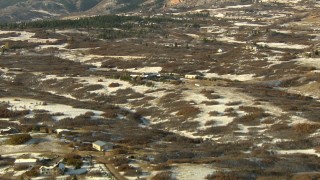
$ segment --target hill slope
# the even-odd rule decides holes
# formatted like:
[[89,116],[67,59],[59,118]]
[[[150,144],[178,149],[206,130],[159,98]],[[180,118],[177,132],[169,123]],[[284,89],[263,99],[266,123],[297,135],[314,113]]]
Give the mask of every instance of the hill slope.
[[38,19],[48,18],[67,15],[75,13],[88,13],[91,15],[95,15],[113,13],[118,13],[136,11],[147,10],[151,8],[162,8],[166,0],[138,0],[134,1],[126,0],[40,0],[0,0],[0,22],[17,21],[28,21]]
[[[208,7],[216,6],[220,4],[230,3],[234,5],[239,4],[246,4],[256,2],[268,2],[272,0],[133,0],[64,0],[0,0],[0,22],[19,21],[27,21],[48,18],[63,16],[67,16],[71,14],[78,16],[79,14],[84,15],[95,15],[110,14],[134,12],[142,11],[147,12],[161,11],[164,8],[176,8],[183,7],[181,8]],[[299,0],[279,0],[278,2],[286,3],[299,2]]]

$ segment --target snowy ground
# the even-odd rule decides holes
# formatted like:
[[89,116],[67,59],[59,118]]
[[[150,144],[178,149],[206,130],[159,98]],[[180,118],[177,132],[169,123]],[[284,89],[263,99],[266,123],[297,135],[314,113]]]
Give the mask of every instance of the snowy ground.
[[256,43],[261,46],[264,46],[272,48],[281,49],[295,49],[299,50],[300,49],[305,49],[309,47],[308,45],[293,44],[279,43],[271,42],[273,43],[260,42]]
[[55,42],[58,40],[56,39],[44,39],[34,38],[32,37],[36,34],[34,33],[33,33],[25,31],[0,31],[0,34],[4,34],[15,33],[19,35],[17,37],[13,37],[1,38],[0,41],[4,41],[8,40],[15,41],[25,41],[33,43],[42,43]]
[[31,136],[36,138],[41,139],[40,143],[32,144],[28,143],[20,145],[1,145],[0,152],[1,155],[7,154],[11,156],[18,153],[18,155],[21,153],[39,153],[46,152],[61,153],[65,153],[69,151],[64,145],[61,145],[61,141],[54,136],[56,135],[50,135],[46,134],[40,135],[32,135],[31,133]]
[[298,64],[303,65],[314,67],[317,67],[315,68],[320,69],[320,58],[298,58],[300,59],[295,59],[295,60]]
[[[47,111],[51,114],[55,114],[60,113],[60,115],[53,118],[56,120],[60,120],[66,118],[73,118],[80,115],[84,114],[87,112],[94,112],[96,117],[98,117],[104,112],[98,111],[96,111],[88,109],[84,109],[74,108],[71,106],[61,104],[57,104],[46,102],[41,101],[34,99],[30,99],[14,97],[8,97],[4,98],[0,98],[0,102],[2,102],[6,103],[10,105],[10,109],[15,110],[32,110],[30,111],[37,110],[43,110]],[[34,114],[30,114],[27,116],[32,117],[33,115]]]
[[192,180],[190,179],[204,180],[206,176],[215,172],[216,171],[213,166],[208,165],[204,165],[188,164],[181,164],[174,167],[173,173],[174,177],[180,180]]

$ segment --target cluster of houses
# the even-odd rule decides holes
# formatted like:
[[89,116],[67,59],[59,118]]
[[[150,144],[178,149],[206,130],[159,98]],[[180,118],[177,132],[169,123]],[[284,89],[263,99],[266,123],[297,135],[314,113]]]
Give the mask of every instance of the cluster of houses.
[[[59,159],[58,161],[51,165],[47,166],[43,165],[39,167],[38,171],[41,176],[50,176],[54,175],[55,176],[60,176],[65,174],[66,168],[65,164],[63,163],[63,159]],[[98,140],[92,143],[92,148],[98,151],[109,153],[112,151],[114,145],[112,143]],[[29,168],[34,167],[39,163],[39,160],[35,158],[30,158],[26,159],[20,158],[22,159],[16,159],[14,163],[15,166],[28,166]]]
[[[59,158],[54,161],[53,163],[52,161],[50,165],[44,165],[40,166],[37,170],[41,176],[60,176],[64,175],[66,171],[66,167],[63,161],[64,159]],[[107,155],[107,154],[111,154],[112,151],[114,147],[113,143],[97,140],[99,141],[92,142],[91,144],[93,149],[102,152]],[[42,160],[40,160],[36,158],[17,158],[14,163],[15,166],[25,166],[30,168],[35,167],[37,167]],[[9,127],[4,129],[0,129],[0,133],[3,134],[10,134],[19,133],[19,131],[13,127]],[[57,129],[56,128],[55,133],[63,135],[65,135],[73,131],[66,129]]]

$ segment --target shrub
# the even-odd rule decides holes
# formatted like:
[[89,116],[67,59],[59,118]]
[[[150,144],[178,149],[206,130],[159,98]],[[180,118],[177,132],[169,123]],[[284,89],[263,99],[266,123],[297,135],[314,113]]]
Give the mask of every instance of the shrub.
[[119,171],[126,171],[134,169],[135,168],[127,164],[121,164],[118,168]]
[[103,117],[108,118],[116,118],[117,117],[117,113],[115,112],[118,112],[114,109],[107,109],[107,111],[106,109],[102,115]]
[[305,133],[313,133],[320,128],[320,125],[318,124],[303,123],[299,123],[299,124],[294,125],[294,130],[298,133],[304,134]]
[[72,153],[68,153],[70,154],[66,154],[64,158],[65,158],[64,161],[67,165],[70,165],[75,167],[76,169],[81,168],[81,167],[83,163],[80,155]]
[[142,118],[142,116],[136,113],[131,113],[127,114],[126,118],[131,121],[133,121],[139,123],[143,123]]
[[212,116],[219,116],[220,114],[220,112],[216,111],[213,111],[209,112],[209,115]]
[[252,112],[250,113],[245,115],[236,119],[239,121],[242,122],[248,122],[258,120],[260,119],[268,116],[268,114],[263,112]]
[[40,174],[36,168],[32,168],[32,169],[26,172],[25,175],[27,175],[29,177],[36,177],[40,175]]
[[247,112],[263,112],[264,110],[263,109],[258,107],[245,106],[241,106],[240,105],[239,110]]
[[14,160],[10,160],[9,158],[9,160],[5,159],[6,160],[0,160],[0,167],[3,167],[11,165],[14,163]]
[[151,180],[174,180],[173,176],[172,178],[172,173],[168,171],[164,172],[161,172],[152,177]]
[[206,176],[206,179],[211,180],[237,180],[240,178],[238,177],[232,173],[222,172],[217,172],[219,173],[214,173]]
[[204,101],[200,103],[203,103],[201,104],[210,105],[217,105],[221,104],[217,101]]
[[17,117],[29,114],[29,110],[17,111],[11,111],[9,110],[5,107],[0,107],[0,118],[8,118]]
[[158,171],[162,170],[166,170],[170,169],[170,166],[166,163],[161,163],[153,167],[153,170]]
[[206,122],[205,125],[206,126],[210,126],[215,124],[215,121],[214,120],[210,120]]
[[8,144],[15,145],[22,144],[32,139],[33,138],[29,135],[31,134],[16,134],[18,135],[13,135],[9,136],[9,139],[7,141]]
[[199,108],[191,106],[186,106],[188,107],[185,107],[178,111],[177,115],[187,117],[194,117],[200,113],[201,112]]
[[124,164],[128,164],[129,162],[129,160],[127,158],[123,157],[115,157],[117,158],[110,159],[110,163],[114,164],[116,166],[120,166]]
[[320,177],[320,175],[316,173],[312,173],[306,174],[308,173],[304,174],[306,173],[302,173],[300,174],[296,174],[291,178],[294,180],[308,180],[319,179]]
[[28,169],[30,167],[27,165],[18,165],[14,167],[15,172],[16,171],[20,171]]
[[109,87],[119,87],[121,85],[118,83],[111,83],[110,82]]
[[123,148],[117,148],[119,149],[115,149],[111,152],[115,155],[124,154],[126,154],[129,152],[125,149]]
[[234,106],[242,104],[242,102],[240,101],[236,101],[232,102],[229,102],[224,105],[228,106]]

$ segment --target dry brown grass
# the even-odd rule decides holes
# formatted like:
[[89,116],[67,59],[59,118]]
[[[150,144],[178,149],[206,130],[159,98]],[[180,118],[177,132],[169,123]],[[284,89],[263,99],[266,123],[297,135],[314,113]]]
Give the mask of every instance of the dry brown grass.
[[301,123],[294,125],[294,127],[293,127],[295,131],[296,132],[300,134],[308,134],[313,133],[319,129],[320,128],[320,124],[316,124],[304,123]]
[[117,114],[118,110],[114,109],[107,109],[107,111],[106,109],[102,115],[103,117],[108,118],[116,118],[117,116]]
[[151,180],[174,180],[176,179],[172,177],[172,173],[168,171],[166,172],[161,172],[152,177]]
[[186,106],[188,107],[185,107],[179,110],[177,114],[178,116],[182,116],[187,118],[191,117],[195,117],[196,116],[201,112],[199,108],[191,106]]

